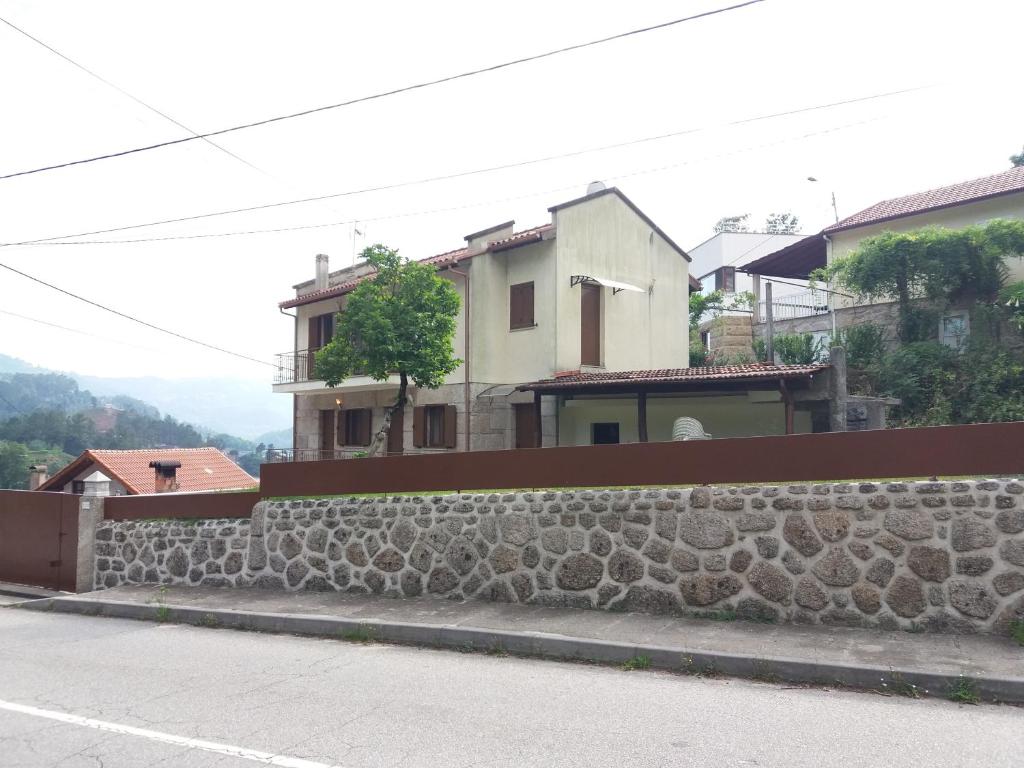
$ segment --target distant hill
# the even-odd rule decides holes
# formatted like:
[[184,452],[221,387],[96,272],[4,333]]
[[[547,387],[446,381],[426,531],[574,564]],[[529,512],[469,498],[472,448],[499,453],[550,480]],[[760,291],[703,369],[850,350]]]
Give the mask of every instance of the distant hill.
[[257,443],[262,443],[268,446],[272,445],[277,448],[291,448],[293,441],[293,430],[289,428],[261,434],[253,440]]
[[25,373],[42,373],[47,372],[46,369],[39,368],[30,364],[23,360],[2,354],[0,354],[0,375],[4,374]]

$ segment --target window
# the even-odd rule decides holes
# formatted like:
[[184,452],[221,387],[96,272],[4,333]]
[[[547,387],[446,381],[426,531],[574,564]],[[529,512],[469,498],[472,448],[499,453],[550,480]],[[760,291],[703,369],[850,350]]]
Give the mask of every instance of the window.
[[943,316],[940,322],[939,334],[941,343],[958,351],[963,349],[969,335],[969,320],[967,311],[947,314]]
[[372,411],[366,407],[361,409],[345,409],[339,414],[338,425],[338,443],[342,445],[368,446],[371,441],[371,433]]
[[510,286],[510,329],[530,328],[535,326],[534,313],[534,282],[527,282]]
[[85,490],[85,484],[84,480],[73,480],[71,484],[71,493],[80,495],[84,494]]
[[325,346],[332,340],[334,331],[334,313],[330,313],[309,317],[309,328],[307,349],[312,350],[316,350]]
[[715,290],[728,294],[735,293],[735,267],[728,266],[724,266],[715,271]]
[[830,332],[826,331],[813,331],[810,332],[816,352],[816,360],[820,362],[827,362],[830,358],[830,350],[832,342],[832,336]]
[[415,407],[413,411],[413,447],[456,448],[457,420],[457,413],[454,405],[430,405]]
[[620,442],[619,437],[619,423],[593,423],[591,429],[591,442],[593,445],[608,444],[617,444]]

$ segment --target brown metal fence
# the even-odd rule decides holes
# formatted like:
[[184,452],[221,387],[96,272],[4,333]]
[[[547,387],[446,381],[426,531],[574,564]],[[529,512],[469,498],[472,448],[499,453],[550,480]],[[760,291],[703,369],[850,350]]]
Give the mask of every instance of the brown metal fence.
[[130,520],[159,518],[178,519],[205,519],[249,517],[255,504],[260,500],[260,492],[249,492],[177,493],[107,497],[104,503],[104,520]]
[[267,497],[536,488],[763,483],[942,476],[1000,476],[1024,473],[1024,422],[710,440],[705,441],[648,443],[403,456],[352,460],[266,464],[261,469],[261,495]]
[[79,496],[70,494],[6,490],[0,490],[0,581],[66,591],[75,591],[77,557]]

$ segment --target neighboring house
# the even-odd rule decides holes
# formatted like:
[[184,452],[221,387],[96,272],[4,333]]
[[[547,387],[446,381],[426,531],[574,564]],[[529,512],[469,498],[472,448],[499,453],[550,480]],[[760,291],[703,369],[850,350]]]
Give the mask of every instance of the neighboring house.
[[[764,282],[776,278],[787,280],[805,280],[815,270],[855,250],[864,239],[889,231],[906,232],[928,226],[956,229],[998,218],[1024,218],[1024,167],[1016,167],[994,175],[880,202],[812,235],[766,255],[746,265],[744,270],[752,276],[754,292],[759,301],[754,319],[755,333],[764,334]],[[800,311],[777,301],[773,303],[775,333],[810,333],[825,338],[838,328],[869,322],[895,328],[897,316],[895,303],[890,301],[858,301],[849,297],[833,295],[826,306],[816,306]],[[941,341],[952,346],[959,346],[969,333],[969,311],[965,308],[951,308],[940,320],[937,332]],[[1011,281],[1024,280],[1024,261],[1010,260]]]
[[[387,453],[518,448],[557,444],[556,397],[538,398],[516,387],[566,371],[596,372],[637,369],[681,368],[688,364],[688,294],[700,286],[690,278],[688,255],[618,189],[592,185],[587,195],[549,208],[551,222],[516,232],[512,220],[466,236],[464,247],[425,260],[454,284],[462,301],[453,347],[463,362],[436,391],[410,387],[411,404],[392,422]],[[314,353],[332,339],[336,314],[345,309],[347,294],[372,274],[364,263],[330,274],[326,256],[319,255],[315,280],[297,284],[295,297],[280,303],[281,310],[295,310],[294,350],[279,356],[274,390],[294,397],[294,458],[302,460],[348,455],[365,449],[396,398],[398,376],[382,382],[355,375],[332,389],[314,376]]]
[[126,495],[147,494],[172,491],[193,492],[236,490],[257,487],[259,481],[244,471],[215,447],[181,449],[177,448],[129,450],[87,450],[71,463],[48,479],[37,475],[46,468],[36,469],[30,486],[33,490],[83,493],[85,478],[97,470],[110,478],[110,495]]

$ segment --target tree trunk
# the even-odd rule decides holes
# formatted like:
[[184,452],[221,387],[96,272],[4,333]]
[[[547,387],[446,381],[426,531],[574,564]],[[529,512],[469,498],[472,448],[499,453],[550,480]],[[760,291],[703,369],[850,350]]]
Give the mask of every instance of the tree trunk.
[[404,408],[407,400],[407,394],[408,381],[406,373],[400,370],[400,386],[396,402],[387,411],[381,427],[375,435],[367,451],[367,456],[372,457],[376,456],[382,446],[386,444],[393,416],[398,411]]

